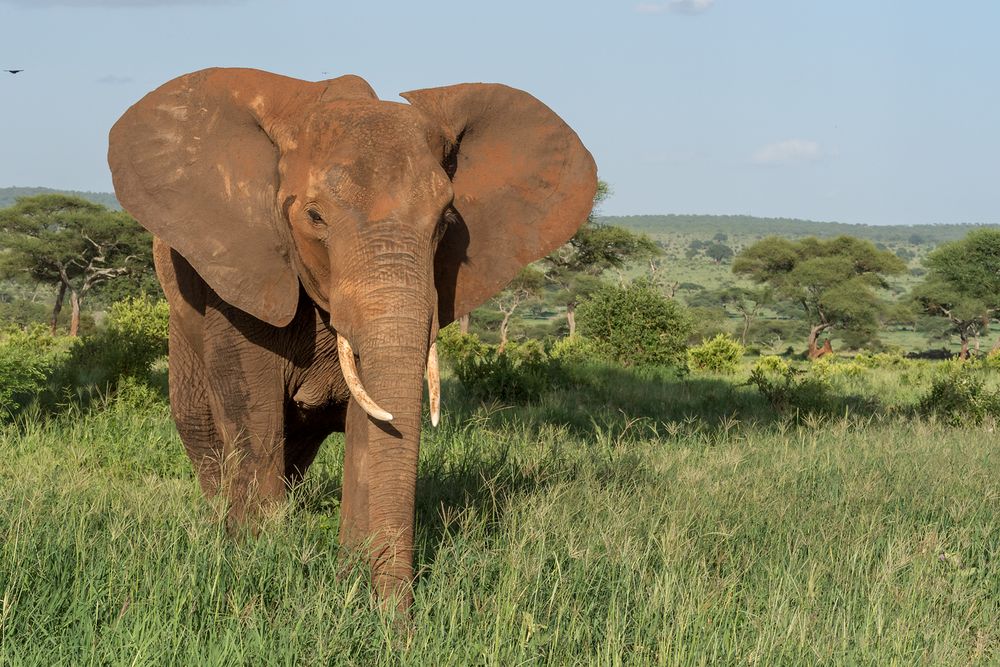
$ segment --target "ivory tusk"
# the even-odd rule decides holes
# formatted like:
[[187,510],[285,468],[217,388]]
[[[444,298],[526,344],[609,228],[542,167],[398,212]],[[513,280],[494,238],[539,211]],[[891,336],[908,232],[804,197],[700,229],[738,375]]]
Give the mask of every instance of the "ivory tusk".
[[380,408],[367,393],[358,375],[354,357],[354,353],[348,340],[338,333],[337,338],[338,355],[341,369],[352,395],[359,405],[368,415],[377,420],[388,422],[392,421],[393,417],[390,413]]
[[427,362],[427,380],[429,397],[430,417],[432,426],[436,427],[440,419],[440,376],[438,358],[436,348],[436,341],[429,347]]

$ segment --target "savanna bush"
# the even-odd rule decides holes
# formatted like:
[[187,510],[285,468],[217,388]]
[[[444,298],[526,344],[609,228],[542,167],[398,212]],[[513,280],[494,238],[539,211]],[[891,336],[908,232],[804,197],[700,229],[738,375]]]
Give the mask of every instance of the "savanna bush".
[[457,322],[449,325],[439,330],[436,342],[439,355],[445,360],[454,363],[468,356],[481,355],[489,346],[482,342],[475,333],[463,334]]
[[[828,411],[831,401],[830,393],[831,387],[827,379],[802,372],[777,357],[763,357],[752,370],[747,383],[757,389],[775,411],[781,413],[795,412],[805,414]],[[775,358],[780,364],[774,363]]]
[[547,355],[537,341],[530,341],[534,345],[510,344],[503,350],[493,346],[487,346],[458,358],[454,366],[457,379],[473,398],[480,400],[494,400],[517,403],[534,401],[551,386],[558,374],[558,364]]
[[824,380],[829,380],[837,376],[857,377],[864,374],[866,367],[853,361],[845,361],[829,356],[825,356],[811,361],[809,369],[811,374],[815,377]]
[[600,359],[600,354],[595,345],[592,341],[578,334],[560,339],[551,345],[549,352],[551,357],[565,364],[583,364],[595,361]]
[[1000,369],[1000,350],[996,351],[992,351],[983,358],[982,363],[983,367],[995,371]]
[[625,367],[648,365],[684,366],[686,360],[686,342],[694,325],[684,306],[664,296],[656,286],[647,280],[638,280],[624,286],[610,285],[603,287],[579,307],[577,312],[581,332],[593,341],[601,355]]
[[932,415],[952,426],[981,423],[987,416],[1000,417],[1000,392],[988,390],[983,379],[971,369],[955,366],[946,370],[933,379],[930,391],[920,398],[917,408],[919,413],[926,416]]
[[860,366],[867,368],[898,368],[906,366],[913,363],[900,354],[887,352],[878,352],[876,353],[861,353],[855,356],[853,361]]
[[165,301],[154,301],[144,297],[126,299],[111,305],[108,312],[105,328],[83,339],[82,343],[75,347],[60,380],[64,387],[100,391],[115,388],[123,378],[132,378],[144,381],[149,377],[153,363],[167,353],[168,323],[168,307]]
[[782,374],[789,370],[790,365],[787,361],[776,355],[766,355],[760,357],[754,366],[753,370],[769,374]]
[[68,358],[77,340],[72,338],[51,336],[45,327],[40,325],[27,330],[14,329],[0,334],[0,421],[15,415],[30,402],[48,389],[53,374]]
[[703,371],[732,374],[736,372],[745,351],[743,344],[728,335],[721,333],[710,339],[703,340],[701,344],[688,349],[688,367],[693,371]]

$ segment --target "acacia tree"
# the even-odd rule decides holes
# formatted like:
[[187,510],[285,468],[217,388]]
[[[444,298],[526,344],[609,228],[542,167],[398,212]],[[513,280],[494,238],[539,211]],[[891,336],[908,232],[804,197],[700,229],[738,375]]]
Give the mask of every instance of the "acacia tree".
[[558,290],[556,297],[565,307],[570,336],[575,335],[576,325],[575,311],[580,300],[597,291],[603,284],[599,277],[604,271],[622,268],[628,261],[645,259],[661,254],[660,250],[648,236],[635,233],[620,227],[597,223],[594,216],[600,205],[612,192],[606,181],[599,181],[592,211],[586,222],[568,242],[542,260],[545,279]]
[[734,253],[730,247],[722,243],[717,242],[712,244],[705,249],[705,255],[718,264],[733,257]]
[[113,279],[148,269],[151,265],[151,237],[127,213],[114,211],[80,198],[57,194],[46,194],[32,197],[19,198],[14,206],[0,210],[0,245],[7,250],[0,254],[0,274],[9,277],[25,276],[34,282],[54,285],[57,291],[52,310],[51,329],[54,335],[58,317],[68,293],[72,310],[69,334],[74,337],[78,334],[81,306],[85,298],[97,288]]
[[719,298],[723,305],[731,307],[737,311],[743,320],[740,338],[741,344],[746,345],[748,334],[753,323],[758,317],[762,309],[773,300],[773,292],[771,288],[766,286],[756,289],[739,286],[731,286],[721,290],[718,294]]
[[530,300],[538,296],[544,284],[544,277],[542,273],[529,265],[521,271],[502,292],[493,297],[492,302],[502,315],[499,327],[500,339],[499,350],[503,352],[508,341],[510,321],[516,310]]
[[[943,245],[928,255],[924,262],[928,270],[923,282],[914,289],[913,298],[924,313],[946,317],[961,340],[960,358],[967,359],[970,337],[978,337],[1000,309],[1000,230],[980,229],[969,233],[965,238]],[[1000,350],[1000,338],[992,348]]]
[[796,241],[775,237],[768,237],[748,247],[734,259],[733,273],[746,276],[758,284],[765,284],[773,288],[776,297],[795,303],[803,310],[810,327],[808,342],[809,358],[815,358],[823,354],[816,341],[822,333],[836,327],[861,332],[872,332],[878,321],[882,302],[874,290],[887,287],[886,276],[902,272],[906,265],[891,252],[880,250],[868,241],[846,236],[823,241],[812,237]]

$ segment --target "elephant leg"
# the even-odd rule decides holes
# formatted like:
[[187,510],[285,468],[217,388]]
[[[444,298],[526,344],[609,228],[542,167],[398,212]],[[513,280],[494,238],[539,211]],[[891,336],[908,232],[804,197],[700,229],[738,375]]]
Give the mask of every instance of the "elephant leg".
[[285,452],[284,462],[286,487],[291,488],[300,483],[313,462],[323,442],[330,433],[337,431],[344,431],[346,410],[346,405],[327,407],[316,409],[301,409],[292,402],[286,414]]
[[221,308],[213,303],[205,310],[205,363],[209,402],[224,448],[221,476],[224,491],[229,501],[227,527],[232,531],[249,522],[256,531],[256,518],[286,497],[285,470],[285,386],[280,358],[261,344],[273,342],[263,324],[223,304]]
[[286,436],[284,456],[284,475],[286,487],[292,488],[301,482],[316,456],[325,436]]
[[284,454],[284,439],[280,425],[259,416],[255,417],[252,411],[234,410],[231,404],[215,401],[214,405],[219,406],[217,418],[224,445],[224,458],[222,468],[222,482],[229,504],[227,526],[232,530],[248,522],[252,523],[269,508],[284,500],[286,493]]
[[223,442],[216,428],[208,398],[208,383],[203,362],[193,350],[187,340],[174,326],[175,320],[172,316],[168,359],[170,404],[173,417],[186,452],[194,467],[203,493],[210,498],[218,493],[221,482],[221,466],[224,450]]
[[340,525],[340,542],[349,551],[356,550],[369,536],[370,529],[369,516],[368,441],[368,431],[369,417],[352,397],[348,406],[345,433],[345,446]]

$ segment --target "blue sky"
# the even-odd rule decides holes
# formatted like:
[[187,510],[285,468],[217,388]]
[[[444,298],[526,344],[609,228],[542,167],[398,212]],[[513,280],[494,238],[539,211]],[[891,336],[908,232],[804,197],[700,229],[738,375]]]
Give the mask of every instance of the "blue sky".
[[673,213],[753,214],[875,224],[1000,221],[1000,1],[649,0],[612,2],[547,0],[493,2],[253,0],[0,0],[0,68],[25,68],[15,76],[0,72],[0,184],[110,191],[111,183],[105,160],[107,130],[130,104],[171,77],[208,66],[248,66],[312,80],[352,73],[365,77],[385,100],[409,89],[469,81],[496,81],[523,88],[549,104],[579,132],[615,193],[603,209],[608,214]]

